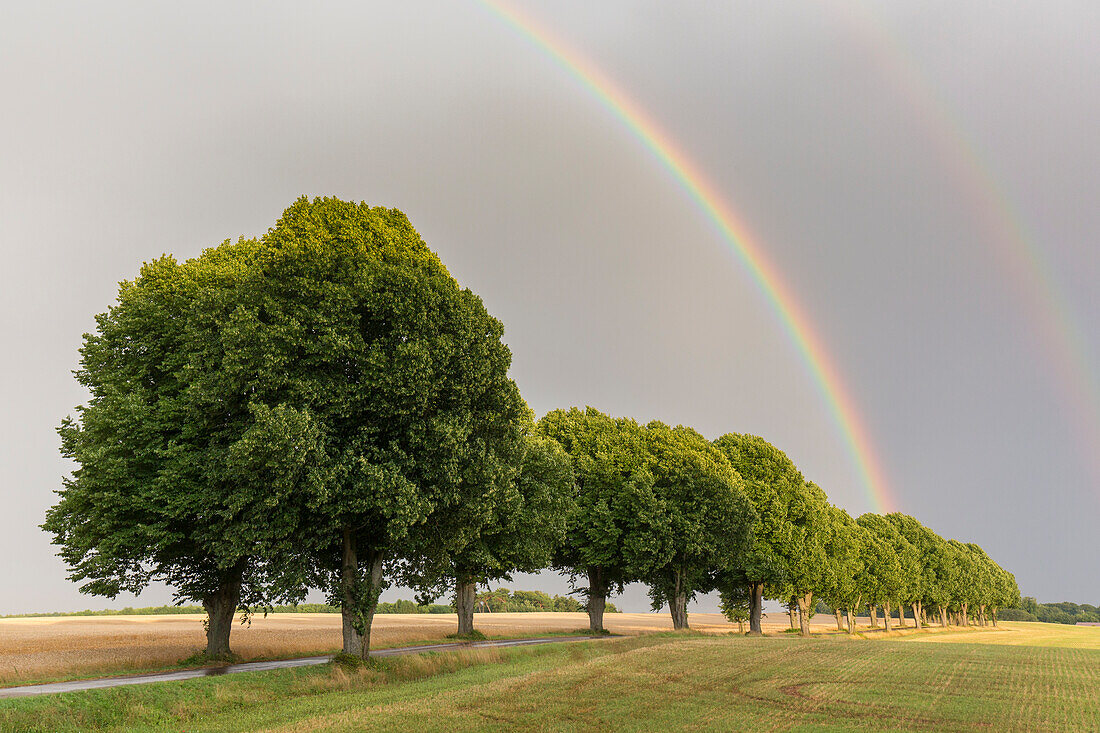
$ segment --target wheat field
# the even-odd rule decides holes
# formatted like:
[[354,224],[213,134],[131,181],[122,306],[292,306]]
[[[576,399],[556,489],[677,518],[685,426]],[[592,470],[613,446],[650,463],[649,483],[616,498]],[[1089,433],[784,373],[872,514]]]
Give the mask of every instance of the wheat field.
[[[0,619],[0,685],[71,677],[103,675],[171,666],[201,650],[205,644],[202,615],[139,615],[131,616],[86,616]],[[232,631],[231,649],[244,660],[290,657],[335,651],[341,647],[340,615],[282,613],[255,617],[246,625],[237,624]],[[371,645],[381,648],[443,638],[457,629],[457,617],[452,614],[388,614],[375,617]],[[500,613],[476,615],[475,628],[490,636],[505,637],[587,629],[587,616],[582,613]],[[669,614],[622,613],[605,615],[605,624],[612,633],[628,635],[671,629]],[[689,617],[693,629],[714,633],[736,632],[737,624],[730,624],[719,614],[698,614]],[[774,614],[765,624],[765,630],[775,632],[787,627],[786,615]],[[832,628],[832,617],[816,617],[815,628]]]

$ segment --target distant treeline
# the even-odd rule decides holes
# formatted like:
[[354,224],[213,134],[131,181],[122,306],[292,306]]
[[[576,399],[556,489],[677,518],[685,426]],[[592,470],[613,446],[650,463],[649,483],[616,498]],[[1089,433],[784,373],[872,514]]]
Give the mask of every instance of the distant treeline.
[[[477,594],[474,612],[585,612],[587,607],[573,596],[550,595],[541,591],[511,591],[505,588],[499,588],[495,590]],[[618,613],[618,609],[611,602],[605,602],[604,611],[610,613]]]
[[[162,615],[179,614],[206,614],[204,607],[196,605],[170,605],[133,608],[92,610],[21,614],[2,616],[0,618],[24,618],[78,616]],[[413,601],[402,599],[393,602],[378,602],[376,614],[390,614],[435,613],[440,614],[455,613],[454,605],[418,605]],[[250,612],[265,613],[340,613],[340,607],[327,604],[304,603],[296,605],[280,605],[267,608],[251,608]]]
[[1026,621],[1067,624],[1073,625],[1079,622],[1100,622],[1100,607],[1088,604],[1078,604],[1070,602],[1046,603],[1038,603],[1034,597],[1023,597],[1019,609],[1006,609],[1002,614],[1002,619],[1016,621]]
[[[541,591],[511,590],[504,588],[478,594],[476,612],[585,612],[586,606],[572,596],[550,595]],[[196,605],[168,605],[134,608],[91,610],[5,615],[0,618],[27,618],[73,616],[162,615],[175,614],[205,614],[203,607]],[[375,614],[452,614],[456,612],[454,604],[438,604],[420,605],[410,600],[400,599],[393,602],[378,602]],[[340,607],[328,604],[304,603],[296,605],[279,605],[265,609],[261,608],[248,609],[253,612],[282,613],[340,613]],[[615,613],[620,611],[611,603],[607,602],[605,612]]]

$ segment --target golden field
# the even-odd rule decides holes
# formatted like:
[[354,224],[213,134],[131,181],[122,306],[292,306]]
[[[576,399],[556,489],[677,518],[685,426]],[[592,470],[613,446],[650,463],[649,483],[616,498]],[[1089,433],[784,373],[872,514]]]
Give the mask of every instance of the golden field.
[[[84,616],[0,619],[0,686],[24,681],[107,674],[169,666],[201,650],[204,646],[203,615]],[[249,624],[235,626],[230,643],[235,653],[245,660],[301,656],[338,650],[341,644],[340,615],[281,613],[253,616]],[[386,614],[375,617],[371,645],[379,648],[440,639],[457,629],[457,617],[452,614]],[[503,637],[587,629],[587,616],[582,613],[499,613],[476,615],[475,628],[490,636]],[[629,635],[672,629],[669,614],[606,614],[604,623],[612,633]],[[737,624],[729,624],[720,614],[691,614],[692,629],[720,633],[737,632]],[[765,624],[765,630],[777,632],[788,626],[786,614],[772,614]],[[815,628],[834,627],[832,617],[815,617]]]
[[[130,616],[85,616],[0,619],[0,685],[65,678],[87,677],[169,667],[201,650],[204,646],[203,615],[138,615]],[[333,652],[341,647],[340,615],[282,613],[255,617],[247,624],[236,624],[232,634],[232,649],[243,660],[281,658]],[[917,633],[911,626],[899,629],[888,638],[931,643],[992,643],[1004,645],[1057,646],[1100,650],[1100,627],[1075,627],[1047,624],[1002,622],[1000,628],[940,630],[937,626]],[[375,617],[371,643],[376,649],[441,639],[455,631],[458,622],[454,614],[388,614]],[[476,615],[475,628],[492,637],[517,637],[584,630],[588,623],[584,613],[498,613]],[[672,629],[668,613],[623,613],[605,615],[606,626],[614,634],[635,635]],[[688,618],[693,630],[708,633],[737,633],[737,625],[728,623],[720,614],[695,613]],[[765,620],[765,633],[775,634],[789,628],[786,613],[771,613]],[[817,615],[811,624],[814,632],[836,632],[832,616]],[[869,631],[866,617],[857,619],[860,638],[887,638],[881,629]]]

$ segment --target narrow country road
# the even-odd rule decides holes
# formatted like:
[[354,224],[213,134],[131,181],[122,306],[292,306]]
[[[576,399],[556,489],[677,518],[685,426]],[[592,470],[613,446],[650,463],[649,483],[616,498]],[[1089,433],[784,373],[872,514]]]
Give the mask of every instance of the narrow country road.
[[[208,667],[175,671],[39,684],[0,688],[0,699],[22,697],[161,682],[178,681],[204,677],[245,672],[262,671],[318,665],[331,661],[332,655],[234,664],[217,667]],[[407,655],[430,652],[477,648],[509,647],[589,640],[607,637],[575,636],[444,643],[372,650],[369,655],[376,658]]]

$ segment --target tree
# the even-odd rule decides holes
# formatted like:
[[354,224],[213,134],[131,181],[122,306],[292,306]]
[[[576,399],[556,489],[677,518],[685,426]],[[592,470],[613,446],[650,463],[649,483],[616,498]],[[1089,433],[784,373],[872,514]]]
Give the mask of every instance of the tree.
[[659,422],[651,422],[646,429],[651,474],[654,478],[654,490],[662,506],[664,516],[659,524],[664,531],[663,563],[646,575],[654,610],[668,603],[675,630],[688,628],[687,604],[697,593],[712,590],[720,573],[732,566],[749,545],[755,512],[741,490],[741,480],[724,454],[693,429],[681,426],[671,428]]
[[1013,574],[998,566],[995,584],[995,592],[991,607],[992,624],[996,627],[998,619],[998,608],[1019,608],[1021,603],[1020,592],[1017,583]]
[[503,327],[472,292],[459,286],[400,211],[330,199],[297,200],[263,238],[256,262],[250,269],[255,297],[241,310],[239,320],[261,337],[267,360],[246,370],[268,400],[309,410],[322,435],[332,477],[322,498],[311,506],[309,544],[319,578],[332,602],[341,606],[345,653],[367,655],[374,612],[387,568],[430,538],[444,548],[461,548],[468,538],[453,527],[445,510],[503,489],[513,480],[528,411],[508,373],[511,355],[502,341]]
[[953,605],[959,609],[958,622],[964,627],[969,625],[969,619],[968,610],[975,602],[977,595],[976,587],[980,580],[979,569],[970,547],[952,538],[949,543],[951,549],[953,569],[952,580],[952,597],[954,601]]
[[714,446],[724,453],[743,480],[743,489],[756,513],[751,545],[735,566],[730,568],[721,580],[721,587],[727,594],[736,595],[735,585],[744,584],[748,585],[750,600],[750,634],[760,634],[764,588],[785,582],[789,571],[787,562],[796,530],[789,513],[804,482],[798,470],[784,453],[760,437],[730,433],[714,441]]
[[912,606],[915,627],[920,629],[920,603],[925,593],[926,584],[934,582],[934,578],[929,576],[930,567],[926,561],[926,555],[934,543],[934,539],[930,532],[912,517],[898,513],[892,513],[885,516],[886,522],[890,524],[900,537],[896,549],[901,567],[901,573],[905,581],[902,591],[903,595],[896,597],[900,626],[905,627],[905,606]]
[[829,505],[828,536],[825,543],[825,559],[821,581],[820,597],[834,610],[838,630],[846,630],[841,618],[841,610],[847,610],[847,632],[852,633],[852,608],[858,608],[860,601],[859,579],[864,570],[864,543],[861,528],[845,511]]
[[823,491],[813,482],[804,482],[800,490],[794,494],[794,500],[789,507],[788,514],[794,529],[790,542],[786,548],[787,577],[784,584],[785,590],[784,594],[793,596],[798,613],[801,636],[810,636],[809,623],[814,593],[826,584],[828,565],[826,558],[826,546],[829,536],[829,524],[828,501]]
[[[906,560],[916,554],[890,522],[880,515],[864,514],[856,521],[868,531],[870,541],[868,547],[869,582],[865,589],[866,600],[873,606],[883,606],[886,633],[890,631],[891,608],[899,598],[905,597],[912,582],[910,563]],[[872,623],[874,626],[874,617],[872,608]]]
[[667,536],[662,523],[666,521],[662,502],[654,487],[645,432],[635,421],[623,418],[614,419],[588,406],[584,412],[576,408],[551,411],[538,422],[541,433],[557,441],[570,457],[577,487],[576,500],[566,519],[566,538],[555,553],[554,566],[568,572],[573,582],[579,576],[587,576],[588,585],[584,588],[591,631],[604,632],[603,615],[608,593],[614,590],[621,591],[624,583],[646,577],[663,564],[665,557],[661,538]]
[[176,602],[200,601],[207,613],[207,656],[228,656],[232,617],[237,609],[301,599],[307,578],[298,540],[309,505],[323,493],[330,469],[318,426],[309,412],[258,401],[243,365],[263,358],[262,339],[238,317],[249,290],[249,273],[261,245],[252,239],[214,248],[181,264],[167,255],[144,265],[135,281],[121,283],[117,303],[97,318],[96,333],[86,334],[77,378],[90,392],[89,402],[78,410],[79,420],[66,419],[60,428],[63,454],[77,463],[42,527],[51,533],[82,592],[114,597],[121,591],[139,593],[154,579],[172,586]]
[[[460,548],[454,549],[427,536],[418,557],[411,558],[409,579],[421,589],[422,599],[438,597],[447,585],[455,588],[460,634],[472,634],[477,583],[510,579],[513,572],[534,572],[550,565],[553,552],[561,542],[565,531],[565,520],[574,500],[575,485],[568,455],[555,441],[536,434],[526,436],[521,466],[513,481],[495,491],[486,491],[476,500],[453,506],[439,507],[437,511],[449,517],[451,526],[467,532],[468,538]],[[518,600],[523,591],[516,591],[513,597]]]
[[953,556],[950,546],[946,540],[928,528],[920,526],[917,520],[897,514],[896,522],[905,536],[918,549],[922,571],[921,596],[915,611],[923,620],[926,605],[934,607],[940,618],[941,627],[947,627],[947,613],[953,597]]
[[730,622],[737,622],[739,627],[739,633],[744,633],[744,623],[749,620],[751,608],[751,601],[748,584],[742,583],[736,583],[722,588],[720,592],[720,607],[723,613]]
[[988,622],[987,610],[997,601],[997,586],[1000,569],[989,557],[981,547],[973,543],[969,543],[965,546],[969,549],[974,562],[976,582],[973,589],[974,599],[978,613],[978,625],[986,626]]

